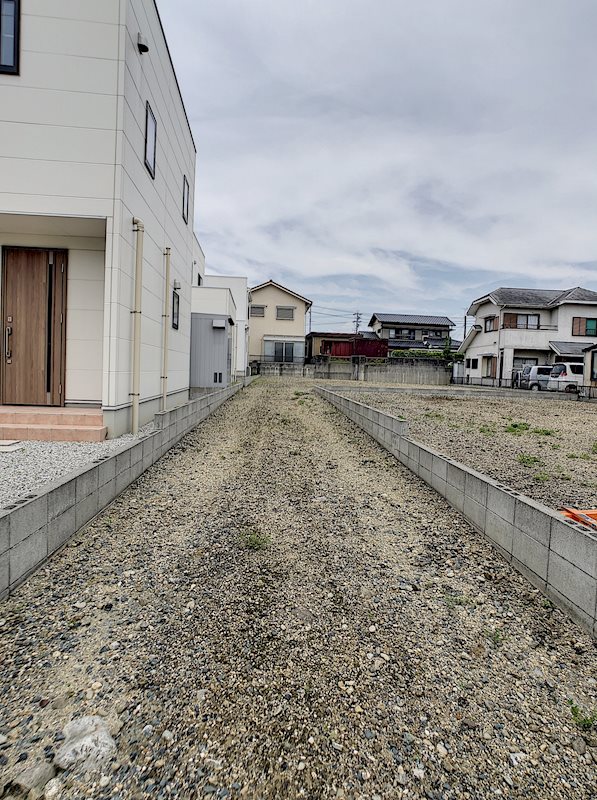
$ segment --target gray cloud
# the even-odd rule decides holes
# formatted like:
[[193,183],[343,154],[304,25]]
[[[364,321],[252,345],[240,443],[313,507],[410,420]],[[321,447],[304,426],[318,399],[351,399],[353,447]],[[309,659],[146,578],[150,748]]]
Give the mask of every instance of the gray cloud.
[[429,311],[460,318],[470,299],[496,285],[565,286],[581,284],[597,290],[597,95],[595,91],[597,6],[592,0],[354,0],[303,0],[221,0],[208,4],[188,0],[162,0],[160,7],[198,146],[196,225],[212,271],[248,274],[252,282],[276,277],[323,306],[339,309],[338,327],[342,329],[346,311]]

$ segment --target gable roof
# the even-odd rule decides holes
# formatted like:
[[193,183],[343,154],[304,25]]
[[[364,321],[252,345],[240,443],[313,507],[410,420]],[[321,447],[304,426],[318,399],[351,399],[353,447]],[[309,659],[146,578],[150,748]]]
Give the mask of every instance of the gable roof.
[[[586,351],[587,347],[586,342],[549,341],[550,348],[558,355],[563,356],[581,356]],[[596,345],[589,345],[589,348]]]
[[261,284],[251,288],[249,291],[252,293],[264,288],[268,286],[272,286],[281,290],[297,298],[307,304],[307,309],[312,306],[312,301],[291,290],[276,282],[271,279]]
[[400,314],[374,313],[369,323],[370,328],[376,320],[384,324],[389,324],[402,325],[400,324],[425,325],[431,327],[435,326],[446,327],[454,327],[454,323],[448,318],[444,316],[414,315]]
[[597,292],[580,287],[575,287],[568,290],[498,287],[487,294],[473,301],[467,313],[471,316],[475,314],[481,304],[492,301],[497,306],[520,307],[542,309],[552,308],[567,303],[597,303]]

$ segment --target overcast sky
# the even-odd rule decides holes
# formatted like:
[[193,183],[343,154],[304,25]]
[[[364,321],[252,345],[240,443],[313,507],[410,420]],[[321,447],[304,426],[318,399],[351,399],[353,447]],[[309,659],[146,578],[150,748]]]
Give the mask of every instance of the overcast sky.
[[198,150],[195,224],[211,272],[247,275],[252,285],[271,278],[314,300],[313,330],[347,329],[352,311],[362,312],[365,327],[373,311],[446,314],[459,324],[470,301],[495,286],[597,287],[597,0],[173,0],[158,0]]

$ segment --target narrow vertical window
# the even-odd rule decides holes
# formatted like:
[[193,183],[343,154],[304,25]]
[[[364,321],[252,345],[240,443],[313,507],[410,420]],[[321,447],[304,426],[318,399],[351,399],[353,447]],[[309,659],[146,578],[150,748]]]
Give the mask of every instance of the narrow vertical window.
[[180,300],[178,292],[174,289],[172,296],[172,327],[175,331],[179,329],[180,312]]
[[189,184],[186,176],[184,176],[183,183],[183,219],[188,225],[189,209],[189,199],[190,193]]
[[19,0],[0,0],[0,73],[7,73],[18,74],[19,68]]
[[157,134],[157,123],[149,102],[147,102],[146,107],[145,151],[145,164],[152,178],[155,179],[156,152]]

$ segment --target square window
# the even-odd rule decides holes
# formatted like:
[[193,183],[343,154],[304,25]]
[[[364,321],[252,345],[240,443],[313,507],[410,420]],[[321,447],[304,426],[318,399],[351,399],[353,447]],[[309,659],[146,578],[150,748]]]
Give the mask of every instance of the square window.
[[250,317],[265,317],[265,306],[261,305],[250,305]]
[[145,164],[152,178],[155,179],[156,154],[157,138],[157,123],[149,102],[147,102],[146,107],[145,149]]
[[294,307],[286,307],[276,306],[276,320],[294,320]]
[[189,204],[190,190],[188,181],[185,175],[183,181],[183,208],[182,213],[184,221],[188,224],[189,208]]
[[174,289],[172,296],[172,329],[179,330],[180,308],[180,300],[178,292]]
[[0,0],[0,73],[18,74],[19,70],[19,31],[20,9],[20,0]]

